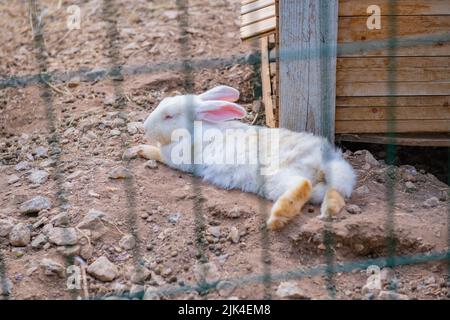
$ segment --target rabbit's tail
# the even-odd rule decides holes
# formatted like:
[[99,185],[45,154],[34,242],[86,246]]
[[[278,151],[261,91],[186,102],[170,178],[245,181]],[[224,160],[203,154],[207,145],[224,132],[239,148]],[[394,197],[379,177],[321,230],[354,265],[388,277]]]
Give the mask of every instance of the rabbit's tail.
[[325,177],[326,190],[333,188],[346,198],[350,196],[356,183],[356,175],[353,169],[350,164],[341,158],[336,158],[326,162],[323,169]]

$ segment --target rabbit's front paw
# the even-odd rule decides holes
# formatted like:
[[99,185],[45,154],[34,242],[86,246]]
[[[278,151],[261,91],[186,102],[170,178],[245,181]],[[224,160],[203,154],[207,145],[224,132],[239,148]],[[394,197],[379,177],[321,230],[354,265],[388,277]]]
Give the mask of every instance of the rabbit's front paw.
[[140,146],[135,146],[128,149],[124,152],[123,157],[124,160],[128,160],[133,159],[139,157],[144,158],[150,160],[155,160],[161,162],[162,162],[162,159],[160,149],[154,146],[148,145],[138,145]]

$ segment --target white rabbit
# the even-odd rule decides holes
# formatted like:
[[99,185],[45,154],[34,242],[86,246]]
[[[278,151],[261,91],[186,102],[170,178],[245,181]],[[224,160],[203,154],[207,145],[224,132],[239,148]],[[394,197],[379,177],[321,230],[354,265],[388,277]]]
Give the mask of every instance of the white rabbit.
[[[219,86],[199,95],[188,95],[171,97],[163,99],[156,109],[149,115],[144,124],[146,136],[158,146],[144,145],[136,146],[126,151],[123,157],[128,158],[138,156],[159,161],[171,167],[184,171],[191,172],[209,182],[226,189],[240,189],[246,192],[252,192],[275,202],[267,222],[267,227],[272,230],[281,228],[291,219],[300,212],[305,202],[322,203],[320,218],[326,218],[338,213],[345,205],[344,197],[350,197],[355,184],[356,177],[353,169],[343,158],[341,152],[328,143],[326,139],[302,132],[294,132],[284,129],[270,129],[258,126],[253,126],[234,120],[245,117],[246,112],[242,107],[232,102],[238,100],[240,94],[236,89],[226,86]],[[275,152],[261,148],[257,154],[262,159],[266,159],[270,163],[277,163],[277,167],[271,174],[261,175],[261,165],[256,162],[215,162],[199,161],[199,159],[226,159],[226,149],[224,144],[235,131],[242,140],[253,141],[252,138],[258,138],[264,143],[268,143],[269,147],[276,144]],[[177,131],[194,135],[194,141],[175,138]],[[254,150],[254,143],[248,143],[239,151],[250,155],[250,149]],[[203,134],[195,133],[194,122],[201,125]],[[187,156],[189,161],[179,161],[176,156]],[[257,135],[264,131],[269,135]],[[180,142],[189,143],[187,147]],[[224,139],[217,139],[222,135]]]

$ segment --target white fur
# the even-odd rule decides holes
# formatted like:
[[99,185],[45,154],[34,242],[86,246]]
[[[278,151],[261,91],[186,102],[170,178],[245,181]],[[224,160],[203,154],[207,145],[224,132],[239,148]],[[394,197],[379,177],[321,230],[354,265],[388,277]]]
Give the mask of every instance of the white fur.
[[[274,201],[304,178],[309,179],[314,187],[310,201],[314,203],[321,203],[328,188],[332,187],[344,196],[349,197],[355,185],[356,177],[352,168],[342,156],[341,152],[333,147],[323,138],[302,132],[294,132],[284,129],[270,129],[279,131],[279,169],[272,175],[260,175],[258,165],[244,164],[240,165],[232,164],[175,164],[171,158],[172,149],[177,146],[178,142],[171,142],[171,134],[175,129],[184,128],[192,132],[192,121],[200,118],[198,110],[204,110],[210,100],[205,101],[201,97],[215,98],[220,100],[220,93],[226,92],[229,87],[221,86],[219,90],[215,88],[200,96],[189,95],[164,99],[160,104],[150,115],[144,124],[148,138],[160,144],[163,161],[169,166],[187,172],[191,172],[209,182],[225,189],[239,189],[246,192],[251,192]],[[243,129],[246,133],[245,138],[263,129],[263,127],[249,125],[236,121],[226,121],[215,123],[202,121],[203,131],[214,128],[226,135],[226,129]],[[219,154],[224,155],[224,150],[218,141],[203,142],[203,155],[212,155],[214,150],[221,150]],[[235,91],[228,91],[221,101],[231,101],[230,97],[235,96]],[[325,182],[317,181],[322,171],[325,176]]]

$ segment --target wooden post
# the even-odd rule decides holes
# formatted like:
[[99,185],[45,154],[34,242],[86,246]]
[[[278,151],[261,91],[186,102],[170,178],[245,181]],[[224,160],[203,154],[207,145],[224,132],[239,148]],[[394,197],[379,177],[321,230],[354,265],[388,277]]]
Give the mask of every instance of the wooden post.
[[278,11],[279,17],[278,31],[279,35],[279,60],[280,126],[296,131],[305,131],[320,135],[328,138],[330,142],[334,142],[336,86],[336,62],[338,19],[338,0],[281,0]]
[[264,104],[266,119],[266,125],[269,127],[275,127],[275,120],[273,107],[272,94],[271,78],[270,74],[269,59],[269,49],[268,44],[269,40],[268,37],[264,37],[260,39],[261,55],[261,69],[262,91],[262,99]]

